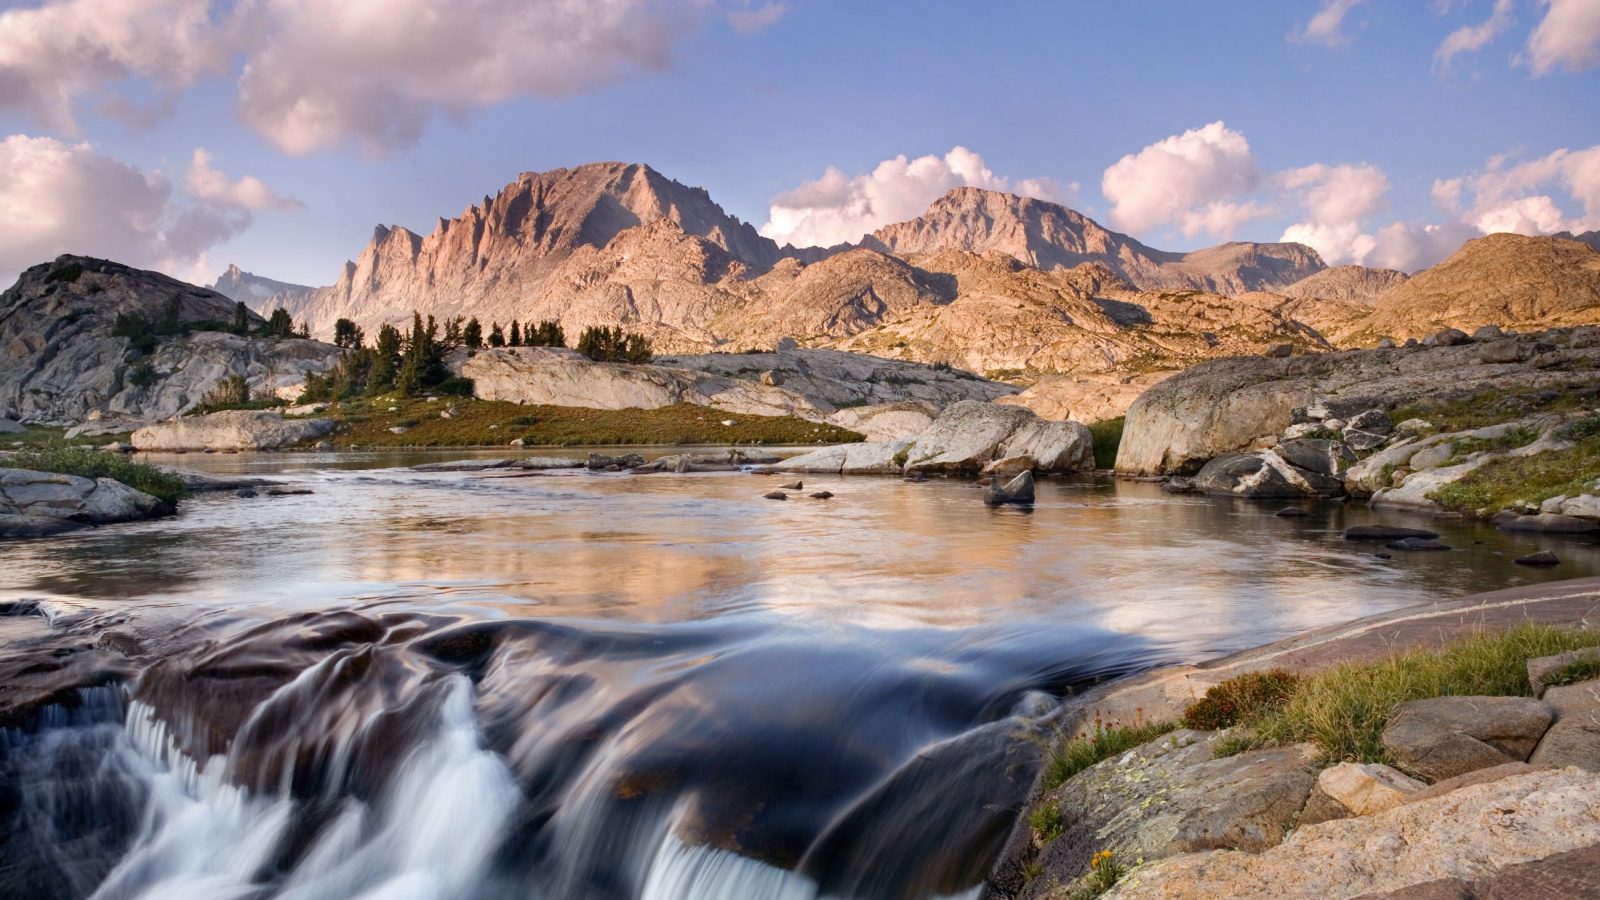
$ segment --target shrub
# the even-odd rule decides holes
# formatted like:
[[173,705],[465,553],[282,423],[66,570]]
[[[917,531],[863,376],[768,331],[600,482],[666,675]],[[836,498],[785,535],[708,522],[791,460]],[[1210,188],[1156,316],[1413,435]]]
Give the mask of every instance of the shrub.
[[1093,441],[1093,450],[1096,467],[1104,469],[1114,468],[1117,454],[1122,436],[1125,420],[1125,416],[1098,422],[1089,426]]
[[473,396],[475,384],[471,378],[459,376],[452,376],[444,379],[435,386],[434,390],[441,394],[453,396],[468,397]]
[[187,494],[183,480],[177,475],[148,464],[133,461],[120,454],[59,444],[50,444],[42,447],[17,451],[6,464],[12,467],[92,478],[110,478],[155,497],[173,507]]
[[1199,730],[1217,730],[1258,718],[1267,712],[1282,706],[1293,696],[1301,680],[1297,675],[1282,669],[1273,669],[1268,671],[1246,673],[1224,681],[1210,688],[1204,696],[1185,710],[1182,720],[1187,727]]
[[1041,802],[1039,806],[1030,814],[1029,819],[1030,826],[1037,836],[1041,844],[1050,842],[1060,836],[1064,832],[1064,828],[1060,806],[1047,800]]
[[141,360],[128,370],[126,378],[130,385],[141,388],[147,387],[159,380],[160,375],[148,360]]
[[636,363],[640,364],[650,362],[653,356],[650,342],[642,336],[624,333],[620,327],[612,328],[591,326],[583,331],[575,349],[589,358],[596,361]]
[[1053,748],[1045,766],[1042,782],[1045,791],[1054,790],[1068,779],[1099,762],[1137,747],[1173,730],[1177,724],[1170,722],[1160,723],[1146,723],[1130,726],[1104,726],[1098,723],[1090,736],[1066,741]]
[[55,282],[74,283],[82,276],[84,269],[78,261],[69,261],[67,262],[57,262],[46,276],[46,282]]

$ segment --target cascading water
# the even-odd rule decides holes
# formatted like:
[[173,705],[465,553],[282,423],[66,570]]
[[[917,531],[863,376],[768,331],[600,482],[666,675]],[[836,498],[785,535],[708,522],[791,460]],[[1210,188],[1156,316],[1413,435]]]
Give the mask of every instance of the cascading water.
[[530,620],[458,621],[443,616],[345,610],[290,616],[220,638],[194,628],[126,683],[81,691],[75,704],[52,706],[27,728],[3,731],[7,790],[20,791],[0,861],[0,886],[8,895],[117,900],[172,898],[439,900],[506,897],[672,900],[798,900],[975,896],[1035,769],[1012,708],[1100,674],[1137,651],[1129,641],[1112,654],[1104,635],[1086,635],[1074,669],[1038,669],[1023,637],[933,630],[894,637],[920,651],[892,662],[869,630],[845,629],[824,640],[748,620],[651,626]]

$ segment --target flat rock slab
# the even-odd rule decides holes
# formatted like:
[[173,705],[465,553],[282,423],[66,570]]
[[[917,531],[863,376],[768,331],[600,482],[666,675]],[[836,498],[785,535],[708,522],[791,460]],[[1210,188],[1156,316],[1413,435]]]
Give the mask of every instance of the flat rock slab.
[[1449,696],[1399,703],[1382,733],[1382,744],[1402,772],[1431,781],[1440,781],[1478,769],[1516,761],[1526,761],[1556,716],[1550,704],[1532,698]]
[[1341,763],[1318,773],[1317,790],[1337,802],[1353,815],[1368,815],[1398,806],[1409,796],[1425,788],[1424,784],[1387,765],[1371,764]]
[[[1538,771],[1459,789],[1447,795],[1369,815],[1301,828],[1279,846],[1257,853],[1227,851],[1187,854],[1133,870],[1103,897],[1107,900],[1162,898],[1169,900],[1210,900],[1214,898],[1282,898],[1286,900],[1327,900],[1354,897],[1427,899],[1445,897],[1539,898],[1596,896],[1591,888],[1600,869],[1592,849],[1600,843],[1600,778],[1574,769]],[[1514,893],[1513,885],[1529,891],[1576,889],[1576,893]]]

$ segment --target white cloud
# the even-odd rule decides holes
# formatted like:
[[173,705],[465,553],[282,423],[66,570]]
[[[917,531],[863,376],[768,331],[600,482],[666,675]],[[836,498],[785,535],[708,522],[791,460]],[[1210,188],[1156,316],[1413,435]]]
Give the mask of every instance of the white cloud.
[[775,24],[788,11],[784,2],[769,2],[757,7],[728,10],[727,18],[734,29],[743,33],[753,33],[761,31]]
[[1434,58],[1435,68],[1440,71],[1447,71],[1452,59],[1459,54],[1481,50],[1514,24],[1513,0],[1495,0],[1490,17],[1481,24],[1461,27],[1447,36],[1437,49]]
[[1433,265],[1455,252],[1468,240],[1480,236],[1480,232],[1468,224],[1458,221],[1423,225],[1397,221],[1385,226],[1376,233],[1374,247],[1365,257],[1363,265],[1413,272]]
[[1543,0],[1549,8],[1544,18],[1531,34],[1527,43],[1526,61],[1534,76],[1542,76],[1558,68],[1576,72],[1600,64],[1600,3],[1593,0]]
[[1296,198],[1306,213],[1306,220],[1288,226],[1280,240],[1300,242],[1312,247],[1330,264],[1361,263],[1377,244],[1373,235],[1363,232],[1363,221],[1382,209],[1389,182],[1382,170],[1372,165],[1336,165],[1314,164],[1281,172],[1276,180],[1283,189]]
[[[88,144],[17,134],[0,141],[0,284],[8,285],[22,269],[68,252],[99,256],[138,266],[153,267],[190,274],[208,249],[249,227],[253,220],[251,209],[284,208],[285,201],[261,202],[278,196],[254,178],[232,181],[209,167],[209,156],[198,150],[196,160],[205,176],[192,196],[176,196],[171,182],[159,171],[147,171],[100,153]],[[190,168],[191,187],[196,166]]]
[[1364,0],[1325,0],[1322,6],[1303,28],[1290,34],[1289,40],[1319,44],[1332,48],[1340,47],[1349,43],[1350,38],[1343,30],[1343,23],[1349,12]]
[[978,154],[958,145],[942,157],[931,155],[910,159],[903,154],[881,162],[869,173],[851,178],[835,167],[828,167],[821,177],[772,199],[768,221],[759,231],[774,241],[802,246],[828,246],[858,239],[883,225],[919,217],[931,203],[955,187],[968,186],[1019,193],[1049,200],[1065,199],[1063,188],[1050,179],[1027,179],[1013,184],[1008,178],[995,175]]
[[1138,234],[1162,225],[1176,225],[1188,236],[1205,233],[1228,238],[1241,224],[1269,213],[1267,208],[1258,204],[1237,201],[1237,195],[1253,190],[1258,180],[1255,161],[1244,135],[1217,121],[1153,143],[1137,153],[1126,155],[1103,172],[1102,191],[1112,204],[1110,219],[1117,226]]
[[75,135],[76,123],[71,102],[78,96],[133,76],[148,78],[170,91],[188,87],[205,74],[221,71],[227,61],[226,43],[210,15],[211,0],[64,0],[37,7],[0,12],[0,109],[20,109],[53,130]]
[[195,149],[186,178],[188,189],[197,198],[215,203],[234,206],[251,211],[274,209],[291,211],[303,209],[304,205],[297,200],[281,197],[256,177],[247,175],[235,181],[213,166],[211,153],[203,147]]

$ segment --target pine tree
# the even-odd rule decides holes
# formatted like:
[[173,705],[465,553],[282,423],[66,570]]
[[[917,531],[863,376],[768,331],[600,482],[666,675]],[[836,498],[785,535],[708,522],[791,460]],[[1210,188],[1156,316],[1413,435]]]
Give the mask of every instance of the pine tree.
[[523,343],[520,325],[517,321],[513,320],[510,327],[508,346],[515,347],[522,346]]
[[481,325],[474,316],[466,324],[463,330],[463,341],[466,347],[472,350],[479,350],[483,345],[483,335]]
[[235,303],[231,329],[233,333],[241,336],[247,334],[249,327],[249,317],[247,307],[241,300]]
[[505,338],[500,325],[497,322],[492,324],[488,342],[490,347],[503,347],[506,343]]
[[336,320],[334,331],[334,342],[336,346],[353,349],[359,348],[363,345],[364,335],[361,329],[352,321],[346,318]]
[[385,324],[380,328],[374,350],[374,355],[367,381],[367,393],[376,395],[393,388],[401,350],[401,337],[397,329],[391,325]]
[[267,325],[268,333],[272,336],[281,338],[293,336],[294,324],[291,316],[287,310],[279,308],[272,312]]

